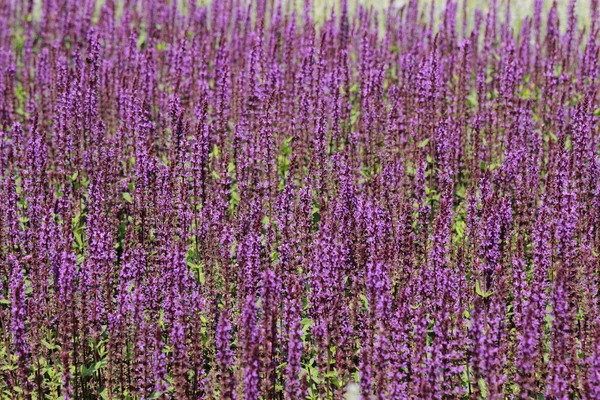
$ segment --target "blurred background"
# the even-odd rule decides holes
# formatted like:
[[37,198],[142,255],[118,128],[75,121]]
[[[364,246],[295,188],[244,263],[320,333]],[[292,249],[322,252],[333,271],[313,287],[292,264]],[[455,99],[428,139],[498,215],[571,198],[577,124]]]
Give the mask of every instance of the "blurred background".
[[[342,0],[310,0],[313,8],[314,17],[317,22],[322,21],[331,14],[333,8],[338,16]],[[532,15],[534,0],[511,0],[510,9],[513,22],[517,24],[525,17]],[[372,8],[380,12],[387,10],[390,5],[390,0],[348,0],[349,7],[352,12],[358,7]],[[591,0],[576,0],[576,9],[581,27],[589,22]],[[478,8],[486,12],[491,4],[492,0],[455,0],[459,5],[458,9],[462,10],[465,2],[468,9],[472,10]],[[561,20],[565,20],[569,5],[572,0],[543,0],[545,15],[550,8],[553,1],[557,3]],[[420,4],[421,9],[426,10],[427,16],[432,5],[439,16],[448,0],[417,0]],[[282,0],[284,7],[294,7],[298,10],[302,10],[305,0]],[[35,5],[33,19],[38,18],[41,14],[41,6],[44,0],[33,0]],[[503,15],[509,0],[497,0],[498,9]],[[393,7],[400,8],[408,4],[409,0],[392,0]],[[177,0],[181,10],[185,10],[190,0]],[[214,1],[225,1],[223,0],[196,0],[198,5],[206,5]],[[121,9],[125,0],[112,0],[117,5],[117,9]],[[97,9],[101,8],[108,0],[97,0]],[[173,0],[155,0],[169,3]],[[267,0],[275,3],[280,0]],[[19,2],[28,0],[15,0]],[[459,11],[459,23],[461,13]],[[256,0],[245,0],[249,2]]]
[[[512,0],[510,3],[510,12],[513,22],[517,23],[526,17],[531,16],[533,12],[534,0]],[[316,19],[321,20],[326,16],[330,16],[332,7],[335,7],[337,14],[339,11],[341,0],[313,0],[313,6]],[[360,6],[365,7],[371,7],[376,10],[385,11],[390,5],[390,0],[349,0],[350,9],[355,9]],[[589,20],[591,0],[576,0],[576,11],[581,25],[586,24]],[[490,0],[455,0],[459,5],[458,9],[462,10],[465,2],[468,9],[473,10],[478,8],[486,12],[493,2]],[[439,17],[445,7],[447,0],[418,0],[422,9],[429,10],[433,5]],[[559,15],[562,21],[566,18],[570,0],[556,0],[559,11]],[[497,0],[496,5],[503,16],[509,1],[506,0]],[[393,6],[398,9],[408,4],[409,0],[392,0]],[[554,0],[543,0],[544,6],[544,14],[546,14],[551,7]],[[296,0],[297,7],[302,7],[302,0]]]
[[[474,10],[479,9],[485,14],[493,4],[493,0],[417,0],[423,18],[428,21],[432,6],[436,21],[441,21],[447,3],[453,2],[458,4],[457,23],[458,27],[462,26],[463,10],[466,5],[468,19],[467,24],[469,31],[473,26]],[[559,11],[560,29],[564,34],[566,26],[566,21],[570,4],[574,3],[580,29],[585,27],[585,35],[589,33],[592,0],[542,0],[543,6],[543,14],[542,21],[544,21],[554,1]],[[336,17],[340,15],[342,0],[265,0],[272,4],[281,3],[285,11],[289,11],[294,8],[298,11],[298,18],[301,19],[303,7],[307,1],[311,4],[314,21],[318,24],[331,16],[334,10]],[[503,20],[506,13],[506,8],[510,7],[511,20],[515,30],[519,30],[522,24],[523,19],[532,16],[535,0],[496,0],[499,19]],[[384,31],[384,16],[391,6],[395,9],[400,9],[408,4],[412,0],[348,0],[350,14],[354,12],[360,7],[374,11],[381,17],[381,31]],[[126,2],[135,3],[141,8],[146,3],[139,0],[88,0],[96,3],[95,21],[99,14],[102,7],[111,1],[115,6],[117,17],[122,14],[123,6]],[[180,12],[185,14],[191,1],[196,1],[197,5],[206,6],[215,1],[222,2],[228,0],[155,0],[154,1],[169,4],[173,1],[177,1]],[[42,6],[46,0],[12,0],[13,2],[24,4],[33,2],[33,11],[31,16],[32,20],[40,20],[42,13]],[[235,0],[252,4],[258,0]]]

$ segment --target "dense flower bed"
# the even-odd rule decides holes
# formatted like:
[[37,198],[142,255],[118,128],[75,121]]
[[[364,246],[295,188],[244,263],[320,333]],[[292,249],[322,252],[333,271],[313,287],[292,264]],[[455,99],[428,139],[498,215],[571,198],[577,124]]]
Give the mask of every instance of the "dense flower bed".
[[518,22],[494,0],[484,13],[448,0],[442,13],[415,0],[380,11],[341,4],[325,21],[315,22],[309,0],[298,12],[291,1],[214,0],[204,8],[189,2],[149,0],[47,0],[40,2],[1,0],[0,17],[0,388],[8,398],[143,399],[303,399],[342,398],[349,389],[367,399],[440,398],[600,398],[600,210],[598,0],[592,0],[587,24],[578,25],[574,0],[560,19],[555,5],[535,0],[533,16]]

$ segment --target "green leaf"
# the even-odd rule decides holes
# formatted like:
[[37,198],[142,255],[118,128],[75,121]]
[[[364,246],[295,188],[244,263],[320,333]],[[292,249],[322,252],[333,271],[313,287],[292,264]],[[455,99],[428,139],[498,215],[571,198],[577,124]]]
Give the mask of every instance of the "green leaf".
[[304,370],[312,382],[318,384],[320,383],[320,379],[319,379],[317,370],[309,365],[308,364]]
[[83,247],[83,243],[82,239],[81,234],[79,231],[74,231],[74,233],[73,233],[77,244],[79,248],[81,248]]
[[357,121],[360,115],[360,111],[353,111],[351,112],[350,121],[351,125],[354,125]]
[[454,226],[456,234],[459,237],[457,238],[461,238],[465,235],[464,234],[466,227],[466,223],[462,220],[457,220]]
[[491,292],[484,291],[481,287],[479,281],[476,281],[475,290],[478,295],[484,298],[488,298],[489,297],[494,293],[493,291]]
[[477,94],[474,92],[467,97],[467,104],[472,107],[478,106],[477,105],[478,103],[477,98]]
[[478,385],[480,389],[482,398],[486,398],[487,396],[487,389],[486,384],[483,378],[480,378],[478,381]]
[[593,115],[596,116],[600,116],[600,108],[598,108],[594,110]]
[[364,307],[367,308],[369,307],[369,303],[368,300],[364,294],[360,294],[359,297],[363,303]]
[[127,192],[122,192],[123,198],[129,203],[133,203],[133,200],[131,194]]
[[60,349],[60,346],[55,344],[52,344],[47,341],[44,339],[42,339],[41,342],[41,344],[45,346],[47,349],[52,350],[56,349]]
[[319,212],[315,212],[314,214],[313,212],[313,222],[314,224],[318,224],[320,222],[321,218],[321,216]]
[[422,141],[418,143],[417,147],[419,148],[423,148],[424,147],[429,143],[430,139],[431,138],[427,138]]
[[476,294],[481,295],[479,296],[483,296],[484,294],[484,293],[481,288],[480,285],[479,281],[476,281],[475,290],[476,290]]
[[84,366],[82,366],[82,370],[81,375],[82,377],[86,377],[91,375],[93,374],[101,368],[105,366],[107,362],[105,358],[93,364],[88,368]]
[[310,328],[310,327],[314,325],[314,323],[311,319],[307,318],[303,318],[301,322],[303,334],[306,335],[308,332]]
[[209,154],[210,157],[213,158],[220,158],[220,151],[219,147],[215,144],[214,143],[212,150]]

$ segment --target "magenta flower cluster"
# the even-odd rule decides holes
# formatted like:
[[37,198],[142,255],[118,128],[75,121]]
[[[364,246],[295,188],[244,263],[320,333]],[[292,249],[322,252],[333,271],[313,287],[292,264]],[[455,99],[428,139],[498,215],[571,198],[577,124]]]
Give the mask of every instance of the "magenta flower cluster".
[[516,21],[512,10],[519,2],[491,0],[485,10],[473,9],[464,1],[429,2],[413,0],[378,10],[343,0],[322,17],[311,1],[271,0],[213,0],[203,7],[195,1],[155,0],[1,0],[0,17],[0,397],[18,399],[344,399],[356,390],[363,399],[599,399],[600,395],[600,195],[599,3],[591,0],[584,19],[577,18],[577,0],[570,0],[565,15],[555,1],[532,0],[533,15]]

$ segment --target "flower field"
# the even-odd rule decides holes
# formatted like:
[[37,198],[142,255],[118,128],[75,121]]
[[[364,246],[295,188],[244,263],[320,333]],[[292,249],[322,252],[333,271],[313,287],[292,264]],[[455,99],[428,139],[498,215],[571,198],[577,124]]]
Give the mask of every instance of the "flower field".
[[569,0],[564,14],[556,1],[531,0],[529,16],[515,18],[515,3],[493,0],[482,10],[466,2],[413,0],[374,8],[341,0],[319,19],[311,0],[211,0],[200,6],[195,0],[0,0],[0,398],[13,399],[600,399],[600,127],[599,0]]

